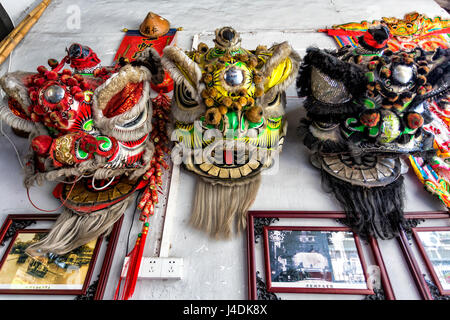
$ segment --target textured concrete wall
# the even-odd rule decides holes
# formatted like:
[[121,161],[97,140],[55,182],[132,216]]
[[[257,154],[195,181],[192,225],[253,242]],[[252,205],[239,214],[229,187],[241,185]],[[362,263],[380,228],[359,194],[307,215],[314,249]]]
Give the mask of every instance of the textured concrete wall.
[[[167,18],[174,27],[183,27],[183,31],[178,33],[178,46],[189,50],[194,35],[208,42],[215,28],[230,25],[243,33],[243,45],[253,49],[258,44],[268,45],[288,39],[301,54],[310,45],[333,48],[334,44],[331,38],[315,32],[315,29],[346,22],[378,19],[384,16],[402,17],[405,13],[415,10],[430,16],[447,15],[433,0],[374,1],[370,0],[295,1],[281,0],[276,2],[268,0],[254,1],[249,5],[237,0],[224,1],[137,1],[107,0],[98,1],[78,0],[54,0],[41,19],[14,51],[12,58],[0,67],[0,75],[9,70],[34,71],[37,65],[46,64],[48,57],[63,58],[66,47],[73,42],[80,42],[93,48],[105,65],[110,64],[123,36],[121,28],[136,29],[149,10],[153,11]],[[241,235],[230,241],[215,241],[187,226],[191,210],[195,184],[195,178],[182,170],[179,178],[177,202],[173,212],[172,232],[169,236],[169,256],[185,258],[185,278],[180,281],[157,281],[143,280],[138,282],[134,299],[243,299],[247,298],[246,247],[245,235]],[[341,210],[333,197],[323,192],[320,185],[320,173],[309,164],[307,151],[296,136],[295,130],[299,120],[303,115],[302,101],[296,97],[295,90],[292,85],[287,91],[288,99],[287,116],[289,124],[284,150],[280,159],[280,169],[276,175],[265,176],[252,210]],[[13,149],[5,137],[0,137],[0,170],[2,177],[0,188],[0,223],[8,214],[38,212],[28,202],[22,182],[22,172]],[[395,241],[383,241],[381,244],[397,297],[414,299],[418,297],[400,251]],[[425,192],[411,172],[406,177],[406,211],[430,211],[443,209],[439,202]],[[132,220],[132,208],[126,214],[105,296],[107,300],[113,297],[126,249],[127,236]],[[32,189],[33,200],[45,209],[57,208],[59,204],[50,194],[54,184],[49,183]],[[7,131],[23,156],[27,153],[28,141],[13,136],[8,127]],[[337,296],[289,295],[294,299],[333,299]],[[144,255],[154,255],[156,239],[151,236]],[[131,232],[131,244],[139,230],[139,223],[135,222]],[[36,298],[31,296],[0,296],[0,299],[17,298]],[[158,212],[153,218],[155,223],[162,218]],[[9,5],[17,0],[6,0]],[[25,6],[32,2],[24,0]],[[78,9],[80,14],[77,20],[76,13]]]

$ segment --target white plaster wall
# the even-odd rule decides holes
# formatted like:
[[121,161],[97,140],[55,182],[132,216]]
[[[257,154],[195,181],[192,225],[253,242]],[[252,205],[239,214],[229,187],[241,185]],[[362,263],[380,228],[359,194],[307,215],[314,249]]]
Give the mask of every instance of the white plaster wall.
[[[194,35],[207,35],[218,27],[230,25],[243,33],[243,43],[251,48],[257,43],[269,45],[288,39],[302,55],[307,46],[313,45],[330,48],[335,47],[332,39],[323,34],[315,33],[314,29],[352,21],[380,19],[384,15],[402,17],[405,13],[415,10],[432,17],[438,15],[448,17],[447,13],[431,0],[372,1],[368,0],[296,1],[282,0],[278,1],[260,0],[246,4],[237,0],[222,2],[202,0],[198,1],[143,1],[101,0],[97,1],[77,0],[54,0],[39,21],[14,51],[11,59],[0,66],[0,73],[17,70],[34,71],[37,66],[46,63],[48,58],[62,58],[66,48],[73,42],[79,42],[92,47],[104,64],[110,64],[123,36],[121,28],[136,29],[149,10],[153,11],[167,18],[174,27],[184,27],[178,34],[178,46],[189,50]],[[247,299],[246,243],[245,236],[241,235],[230,241],[216,241],[190,228],[187,224],[191,211],[195,181],[194,177],[182,170],[181,174],[170,242],[169,256],[185,258],[185,277],[182,281],[160,280],[139,280],[133,299]],[[289,126],[278,173],[274,175],[265,175],[257,197],[252,209],[267,210],[341,210],[332,196],[324,193],[320,186],[320,173],[309,164],[307,151],[295,134],[295,130],[303,111],[300,99],[296,98],[294,87],[288,89],[288,102],[287,115]],[[7,214],[38,212],[28,202],[22,183],[22,174],[13,149],[5,137],[0,136],[0,222],[4,220]],[[381,242],[381,249],[391,274],[397,299],[418,299],[396,241]],[[406,211],[423,211],[444,210],[443,206],[426,192],[410,172],[406,179]],[[106,292],[105,299],[112,299],[125,255],[128,230],[132,220],[130,208],[126,213]],[[58,203],[51,195],[53,183],[31,189],[32,199],[42,208],[49,209],[58,207]],[[24,139],[16,138],[7,127],[7,132],[24,156],[28,145]],[[17,0],[1,0],[5,7],[15,8],[15,18],[21,15]],[[140,224],[135,221],[132,232],[131,244],[140,228]],[[23,299],[35,297],[1,295],[0,299],[18,298]],[[78,9],[80,13],[79,27],[73,15]],[[153,251],[150,247],[144,252],[149,256]],[[22,0],[25,8],[32,1]],[[147,241],[157,241],[151,238]]]
[[10,17],[14,25],[17,25],[28,12],[37,5],[40,1],[36,0],[5,0],[0,2]]

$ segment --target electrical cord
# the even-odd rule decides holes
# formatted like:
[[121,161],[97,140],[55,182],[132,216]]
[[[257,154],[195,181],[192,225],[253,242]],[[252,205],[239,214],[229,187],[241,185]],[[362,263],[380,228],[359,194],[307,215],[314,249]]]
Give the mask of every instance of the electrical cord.
[[135,207],[134,212],[132,216],[132,220],[128,233],[127,238],[126,253],[124,254],[128,254],[129,250],[130,250],[129,245],[130,237],[132,228],[133,228],[134,223],[136,216],[137,211],[138,213],[137,206],[138,208],[139,199],[140,199],[144,189],[146,188],[139,190],[135,200]]
[[15,151],[18,162],[22,169],[24,169],[24,166],[22,162],[21,157],[19,153],[17,148],[12,140],[3,130],[3,121],[4,120],[0,119],[0,131],[3,136],[5,136],[5,137],[13,147],[14,151]]

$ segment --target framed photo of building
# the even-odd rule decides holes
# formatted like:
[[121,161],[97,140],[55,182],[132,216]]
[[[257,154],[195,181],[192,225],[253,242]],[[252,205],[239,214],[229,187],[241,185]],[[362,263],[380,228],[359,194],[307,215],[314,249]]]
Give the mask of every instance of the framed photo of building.
[[[26,248],[47,235],[52,223],[58,218],[57,214],[32,214],[28,215],[9,215],[0,230],[0,294],[62,295],[75,296],[79,299],[91,299],[102,300],[120,230],[122,218],[115,224],[111,233],[106,240],[101,237],[90,242],[63,255],[48,254],[41,256],[31,256],[26,253]],[[97,263],[103,259],[102,265]]]
[[367,267],[361,249],[360,239],[348,228],[342,227],[301,227],[279,226],[264,226],[264,249],[265,253],[267,290],[271,292],[326,293],[374,294],[371,285],[368,281]]
[[395,296],[376,239],[361,239],[339,221],[346,217],[344,212],[290,211],[250,211],[248,215],[247,242],[248,256],[248,296],[250,300],[331,299],[395,300]]
[[435,211],[433,212],[411,212],[405,214],[405,218],[411,220],[413,227],[410,232],[401,232],[398,238],[398,242],[422,300],[450,300],[448,271],[449,267],[449,241],[447,237],[450,232],[450,217],[449,212],[443,211]]
[[441,295],[450,295],[450,227],[418,227],[413,229],[413,235],[430,274]]
[[449,246],[449,240],[447,236],[450,232],[450,224],[449,213],[444,211],[435,211],[433,212],[410,212],[405,214],[405,218],[409,220],[412,227],[411,231],[402,231],[397,239],[420,296],[424,300],[450,300],[450,296],[448,289]]

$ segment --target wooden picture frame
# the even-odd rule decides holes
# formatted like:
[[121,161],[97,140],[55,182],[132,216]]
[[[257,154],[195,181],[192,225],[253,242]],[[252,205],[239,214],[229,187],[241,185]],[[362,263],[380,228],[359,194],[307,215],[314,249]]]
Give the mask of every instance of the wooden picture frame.
[[[106,239],[99,237],[96,242],[85,278],[81,289],[0,289],[0,294],[8,294],[15,295],[19,294],[26,295],[75,295],[77,299],[86,300],[102,300],[106,286],[109,274],[123,219],[123,217],[114,224],[112,231]],[[58,218],[59,214],[12,214],[7,216],[0,230],[0,243],[3,247],[7,241],[10,241],[0,261],[0,270],[16,239],[19,234],[48,232],[50,230],[41,228],[33,229],[31,226],[39,221],[53,222]],[[94,274],[94,269],[99,260],[100,248],[107,242],[103,260],[97,280],[91,281]]]
[[[430,274],[436,290],[430,290],[430,283],[424,278],[423,271],[420,267],[417,258],[412,249],[407,233],[404,231],[401,232],[397,239],[409,269],[420,295],[423,300],[431,300],[440,299],[439,295],[444,296],[449,295],[449,293],[445,293],[444,289],[439,287],[439,282],[431,266],[427,261],[426,252],[422,251],[419,240],[415,234],[415,230],[419,229],[431,230],[443,228],[448,228],[446,227],[412,227],[411,239],[416,243],[421,256]],[[450,212],[442,211],[435,211],[431,212],[413,212],[405,213],[405,219],[416,219],[433,221],[434,220],[448,220],[450,217]]]
[[[63,295],[81,295],[86,294],[96,262],[101,244],[103,239],[101,237],[95,240],[95,246],[92,255],[89,260],[87,273],[82,278],[83,283],[76,286],[82,285],[81,289],[42,289],[46,287],[50,287],[55,284],[49,283],[38,285],[28,284],[28,289],[8,288],[0,288],[0,294],[31,294],[36,295],[40,294]],[[21,230],[16,230],[7,248],[5,253],[0,261],[0,273],[5,265],[6,260],[9,260],[12,249],[22,235],[30,235],[47,234],[51,229],[23,229]],[[42,273],[37,269],[41,266],[43,266],[38,259],[26,258],[30,260],[29,269],[33,264],[35,267],[35,273]],[[53,272],[45,267],[45,268],[45,274]],[[24,253],[23,256],[28,257]],[[70,286],[68,283],[64,285]]]
[[420,237],[419,233],[424,232],[445,231],[450,232],[450,227],[417,227],[412,229],[413,234],[413,238],[414,238],[417,244],[421,254],[424,260],[430,274],[434,282],[438,288],[441,295],[450,295],[450,288],[444,290],[441,280],[437,274],[436,269],[431,260],[429,254],[427,252],[422,239]]
[[[264,247],[265,265],[267,290],[270,292],[291,293],[320,293],[329,294],[327,293],[336,294],[340,293],[343,294],[354,294],[373,295],[374,291],[370,286],[366,263],[362,251],[360,240],[358,236],[352,232],[350,228],[344,227],[305,227],[283,226],[265,226],[263,229]],[[354,244],[358,255],[362,273],[364,277],[365,288],[356,289],[348,288],[334,288],[328,287],[324,288],[310,287],[285,287],[275,286],[272,280],[271,273],[272,270],[271,265],[271,258],[269,252],[269,231],[290,231],[294,232],[298,231],[315,232],[347,232],[353,234]],[[331,273],[327,271],[331,278],[333,271],[331,268]]]
[[[261,279],[257,277],[256,263],[255,258],[255,230],[258,235],[263,235],[265,230],[269,230],[267,226],[271,224],[274,220],[282,218],[297,219],[326,219],[330,220],[343,219],[346,217],[346,213],[339,211],[249,211],[247,218],[247,258],[248,280],[248,300],[258,300],[258,289],[261,284]],[[385,300],[395,300],[395,297],[378,244],[376,239],[372,237],[368,241],[368,248],[372,254],[374,262],[379,268],[381,285]],[[290,293],[302,293],[353,294],[360,294],[368,296],[374,295],[374,291],[370,288],[366,290],[350,291],[340,289],[338,290],[331,288],[308,288],[308,290],[289,290]],[[265,299],[278,299],[273,293],[274,291],[281,292],[272,288],[263,283],[266,287],[267,293]],[[319,229],[330,229],[336,228],[336,230],[351,230],[346,227],[326,227],[320,226]],[[308,226],[296,225],[295,228],[301,228],[314,229],[314,226]],[[358,254],[361,254],[361,248],[358,246],[359,238],[357,238],[356,243]],[[267,255],[264,255],[264,267],[267,271]],[[255,222],[257,219],[262,221],[263,226],[259,221],[256,226]],[[367,280],[367,273],[365,270],[365,276]],[[365,264],[365,259],[360,261]],[[265,272],[266,276],[267,283],[267,272]]]

